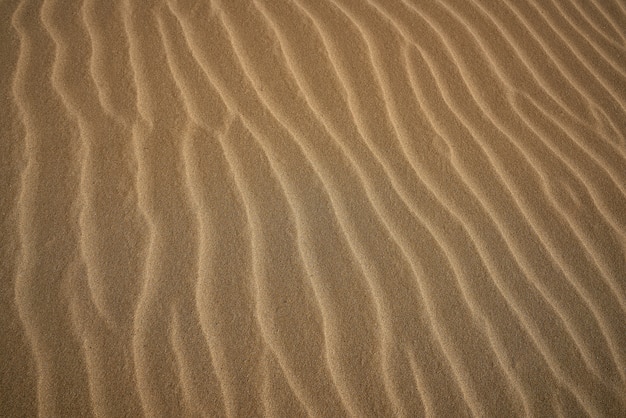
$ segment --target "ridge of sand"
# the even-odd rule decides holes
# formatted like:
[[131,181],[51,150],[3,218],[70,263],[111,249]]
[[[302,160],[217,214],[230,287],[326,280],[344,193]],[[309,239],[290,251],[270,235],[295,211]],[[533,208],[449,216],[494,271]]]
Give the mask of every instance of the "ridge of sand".
[[621,416],[626,411],[626,6],[620,1],[549,0],[545,1],[292,0],[64,2],[60,0],[13,0],[0,3],[1,93],[7,110],[0,116],[2,172],[2,279],[0,416]]

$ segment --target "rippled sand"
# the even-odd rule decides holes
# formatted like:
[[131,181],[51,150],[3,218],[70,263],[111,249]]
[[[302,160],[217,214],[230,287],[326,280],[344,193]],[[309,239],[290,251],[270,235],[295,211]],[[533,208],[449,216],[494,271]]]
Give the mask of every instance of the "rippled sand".
[[626,416],[626,5],[623,0],[428,0],[20,1],[0,1],[1,164],[0,416],[65,416],[402,417]]

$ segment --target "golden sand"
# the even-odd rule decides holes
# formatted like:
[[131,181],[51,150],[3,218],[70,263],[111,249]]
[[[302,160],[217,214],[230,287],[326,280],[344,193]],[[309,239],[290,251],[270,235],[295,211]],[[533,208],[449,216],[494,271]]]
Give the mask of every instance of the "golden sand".
[[0,416],[84,417],[88,416],[377,417],[626,416],[626,3],[622,0],[309,0],[121,1],[6,0],[0,3],[1,178],[0,333]]

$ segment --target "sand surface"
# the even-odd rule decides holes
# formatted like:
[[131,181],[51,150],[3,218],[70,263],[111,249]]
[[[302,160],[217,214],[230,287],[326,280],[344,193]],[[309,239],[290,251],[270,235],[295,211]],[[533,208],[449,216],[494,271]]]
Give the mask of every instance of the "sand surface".
[[120,1],[6,0],[0,2],[0,215],[0,417],[184,416],[276,417],[407,417],[626,416],[626,3],[622,0],[208,0]]

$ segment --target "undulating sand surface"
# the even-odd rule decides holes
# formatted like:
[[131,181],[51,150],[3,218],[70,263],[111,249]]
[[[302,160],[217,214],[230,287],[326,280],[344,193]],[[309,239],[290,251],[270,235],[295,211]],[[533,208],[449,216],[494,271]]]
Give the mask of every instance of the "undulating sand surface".
[[626,3],[622,0],[313,0],[120,1],[6,0],[0,2],[1,162],[0,417],[182,416],[281,417],[405,417],[626,416]]

